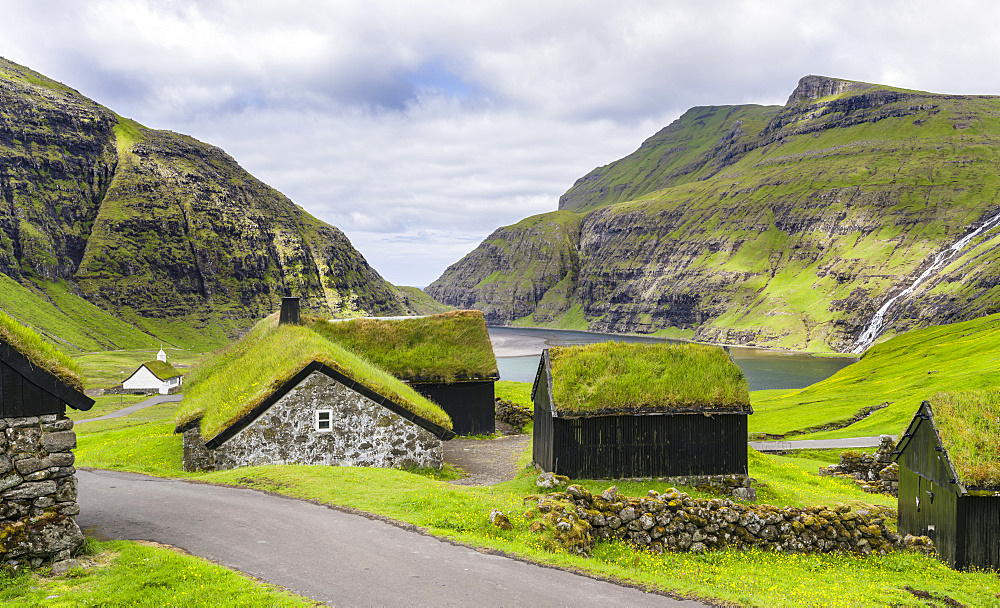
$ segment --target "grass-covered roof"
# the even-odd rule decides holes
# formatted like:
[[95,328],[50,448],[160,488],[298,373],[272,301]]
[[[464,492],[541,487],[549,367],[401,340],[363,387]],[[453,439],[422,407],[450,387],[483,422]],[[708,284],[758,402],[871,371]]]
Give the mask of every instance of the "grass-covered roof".
[[937,393],[930,401],[935,423],[942,443],[961,481],[968,486],[1000,486],[1000,387],[983,390],[973,390]]
[[409,381],[438,382],[453,382],[457,380],[494,379],[498,377],[497,365],[484,318],[480,311],[462,310],[422,317],[387,319],[364,318],[347,321],[312,321],[310,326],[318,333],[373,362],[399,378]]
[[143,363],[155,376],[161,380],[167,380],[182,375],[181,372],[168,363],[160,360],[154,360]]
[[23,355],[35,365],[47,371],[78,391],[83,391],[84,387],[81,370],[74,360],[54,346],[44,341],[38,333],[31,329],[22,325],[5,313],[0,310],[0,341],[8,344]]
[[447,429],[452,429],[452,421],[442,409],[381,368],[332,342],[305,325],[277,325],[277,315],[271,315],[256,325],[245,337],[215,353],[196,368],[187,378],[188,390],[174,421],[179,428],[201,417],[201,431],[206,440],[211,439],[249,413],[311,362],[317,361],[339,372],[419,416]]
[[596,415],[615,412],[642,411],[688,411],[692,410],[750,412],[748,384],[739,368],[722,348],[696,344],[645,344],[605,342],[584,346],[554,347],[549,350],[553,385],[552,392],[556,410],[563,415]]

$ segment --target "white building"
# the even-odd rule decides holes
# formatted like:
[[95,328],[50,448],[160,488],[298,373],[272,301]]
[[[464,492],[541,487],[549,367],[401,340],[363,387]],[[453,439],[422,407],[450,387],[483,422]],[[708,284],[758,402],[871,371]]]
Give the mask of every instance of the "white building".
[[165,361],[167,355],[160,349],[157,360],[145,362],[122,383],[123,392],[150,392],[155,391],[161,394],[169,394],[178,392],[182,384],[182,377],[181,373]]

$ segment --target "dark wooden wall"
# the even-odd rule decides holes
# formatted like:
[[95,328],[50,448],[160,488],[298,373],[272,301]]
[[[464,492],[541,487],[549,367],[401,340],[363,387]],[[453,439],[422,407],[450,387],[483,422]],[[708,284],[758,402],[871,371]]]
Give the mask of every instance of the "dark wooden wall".
[[64,413],[66,406],[64,402],[26,378],[22,374],[0,360],[0,418],[20,417]]
[[494,381],[482,382],[459,382],[448,384],[428,383],[412,384],[413,389],[438,404],[452,418],[453,430],[456,435],[487,435],[495,432]]
[[553,424],[554,420],[550,400],[549,378],[543,366],[537,376],[532,397],[534,404],[533,427],[533,462],[539,466],[545,471],[554,471],[556,467],[553,452]]
[[696,414],[673,414],[615,415],[570,419],[552,418],[552,471],[574,478],[613,478],[735,474],[747,474],[747,414],[714,414],[710,416]]
[[1000,497],[964,495],[934,430],[932,412],[925,404],[918,412],[907,431],[898,460],[899,469],[898,530],[900,534],[926,535],[934,541],[938,555],[953,567],[964,570],[970,567],[1000,569]]

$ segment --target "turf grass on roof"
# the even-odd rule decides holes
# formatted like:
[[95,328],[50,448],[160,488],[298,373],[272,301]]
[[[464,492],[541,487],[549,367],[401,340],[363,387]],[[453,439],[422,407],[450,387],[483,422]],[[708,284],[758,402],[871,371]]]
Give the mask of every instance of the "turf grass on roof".
[[406,319],[361,319],[333,322],[314,320],[310,325],[316,332],[373,362],[399,378],[410,381],[425,382],[449,382],[472,379],[494,379],[498,377],[497,366],[485,321],[480,311],[463,310]]
[[674,411],[695,410],[750,412],[748,384],[740,369],[722,348],[696,344],[644,344],[605,342],[583,346],[554,347],[549,350],[552,370],[552,392],[556,410],[563,415],[596,415],[615,412],[642,411]]
[[75,389],[82,392],[84,388],[82,373],[77,363],[67,355],[54,346],[45,341],[37,332],[20,324],[6,313],[0,310],[0,340],[8,344],[27,358],[33,364],[47,371]]
[[170,364],[166,362],[158,360],[144,362],[142,365],[146,366],[157,378],[163,381],[182,375],[180,371],[179,371]]
[[991,389],[941,392],[934,395],[930,400],[936,426],[943,446],[947,451],[950,460],[964,485],[979,486],[1000,486],[1000,387]]
[[176,427],[181,427],[201,417],[201,431],[206,440],[213,438],[252,410],[312,361],[318,361],[364,385],[417,415],[447,429],[452,429],[452,421],[442,409],[387,372],[304,326],[296,325],[277,325],[277,315],[271,315],[256,325],[244,338],[227,346],[204,361],[187,379],[188,390],[175,418]]

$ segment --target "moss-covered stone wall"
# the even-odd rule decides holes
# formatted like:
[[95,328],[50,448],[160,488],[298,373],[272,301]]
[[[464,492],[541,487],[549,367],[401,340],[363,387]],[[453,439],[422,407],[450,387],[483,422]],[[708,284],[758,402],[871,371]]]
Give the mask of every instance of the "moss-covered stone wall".
[[[391,468],[407,466],[432,467],[440,468],[443,460],[442,441],[435,435],[322,373],[314,372],[280,399],[243,430],[214,450],[207,449],[196,425],[184,432],[184,470],[230,469],[235,467],[274,464],[302,464],[343,466],[366,466]],[[331,410],[331,427],[329,431],[316,431],[315,426],[316,410]]]
[[64,571],[74,565],[70,554],[83,543],[83,536],[74,518],[80,511],[77,501],[77,483],[72,449],[76,447],[76,438],[72,421],[60,413],[40,416],[0,419],[0,562],[15,565],[39,566],[45,562],[52,562],[55,571]]

